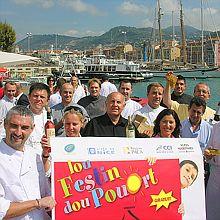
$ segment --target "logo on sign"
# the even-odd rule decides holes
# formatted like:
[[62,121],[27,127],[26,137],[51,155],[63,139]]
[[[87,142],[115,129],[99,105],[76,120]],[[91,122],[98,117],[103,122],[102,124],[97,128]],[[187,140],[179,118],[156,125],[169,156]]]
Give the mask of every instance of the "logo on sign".
[[171,145],[160,145],[156,148],[156,152],[159,153],[173,153],[173,149]]
[[124,153],[127,154],[143,154],[143,149],[139,147],[131,147],[127,146],[129,147],[124,147],[123,150]]
[[180,146],[178,148],[179,152],[182,153],[194,152],[194,150],[192,146],[189,146],[189,144],[180,144]]
[[95,155],[104,155],[108,154],[106,155],[111,155],[115,154],[115,149],[112,147],[113,148],[109,147],[111,148],[103,147],[98,148],[92,147],[86,149],[88,149],[88,154]]
[[69,144],[65,146],[64,149],[67,153],[72,153],[75,149],[75,145],[73,144]]

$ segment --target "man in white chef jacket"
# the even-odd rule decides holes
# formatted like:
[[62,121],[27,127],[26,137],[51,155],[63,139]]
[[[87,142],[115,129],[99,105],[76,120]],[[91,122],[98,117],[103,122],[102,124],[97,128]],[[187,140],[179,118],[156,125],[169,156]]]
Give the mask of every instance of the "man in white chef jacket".
[[23,106],[14,106],[7,114],[4,122],[4,126],[6,131],[6,138],[0,142],[0,219],[27,220],[46,220],[50,218],[47,212],[51,210],[55,205],[55,201],[50,195],[50,191],[48,179],[45,177],[45,173],[41,157],[40,155],[36,153],[34,149],[30,147],[24,147],[25,142],[33,130],[34,128],[34,118],[32,112],[27,108]]

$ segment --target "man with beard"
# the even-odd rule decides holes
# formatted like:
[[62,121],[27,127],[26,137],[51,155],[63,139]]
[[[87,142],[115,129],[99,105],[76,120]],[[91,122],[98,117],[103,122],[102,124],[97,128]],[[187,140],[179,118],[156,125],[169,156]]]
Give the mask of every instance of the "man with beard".
[[7,114],[4,122],[4,126],[6,131],[6,138],[1,141],[0,146],[0,205],[0,219],[13,219],[20,220],[24,219],[29,220],[40,220],[38,219],[46,220],[50,218],[46,211],[50,211],[55,205],[55,201],[50,195],[49,183],[45,175],[43,164],[40,155],[36,154],[35,150],[29,147],[23,147],[26,141],[34,128],[34,118],[32,112],[27,108],[23,106],[14,106]]

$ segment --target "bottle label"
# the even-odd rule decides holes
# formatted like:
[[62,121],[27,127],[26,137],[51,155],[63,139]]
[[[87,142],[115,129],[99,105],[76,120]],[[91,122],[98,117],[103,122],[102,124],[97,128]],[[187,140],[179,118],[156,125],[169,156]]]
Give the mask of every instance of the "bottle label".
[[50,139],[51,137],[55,137],[55,129],[53,128],[48,128],[50,129],[46,129],[46,136],[48,139],[48,144],[51,145],[50,143]]
[[50,129],[46,129],[46,134],[47,138],[54,137],[55,137],[55,129],[53,128],[48,128]]
[[133,130],[127,130],[127,135],[125,135],[129,138],[135,138],[135,131]]

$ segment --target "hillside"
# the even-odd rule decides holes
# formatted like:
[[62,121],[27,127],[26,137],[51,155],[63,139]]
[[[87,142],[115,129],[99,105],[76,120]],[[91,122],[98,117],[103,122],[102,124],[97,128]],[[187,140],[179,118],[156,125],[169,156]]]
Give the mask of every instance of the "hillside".
[[[100,44],[104,46],[114,46],[125,42],[125,41],[136,45],[134,46],[140,47],[143,42],[152,39],[153,28],[150,27],[146,28],[139,28],[133,27],[119,26],[111,29],[105,33],[99,36],[91,36],[79,38],[75,37],[59,35],[57,37],[57,49],[65,49],[66,47],[71,49],[84,50],[96,47]],[[55,34],[47,35],[33,35],[31,38],[31,50],[42,49],[50,49],[53,44],[55,47],[56,36]],[[185,26],[186,38],[188,40],[194,40],[199,39],[201,35],[201,31],[197,29],[190,26]],[[172,26],[162,30],[163,39],[171,39],[172,31]],[[27,50],[27,37],[17,43],[24,51]],[[180,27],[176,26],[175,29],[176,40],[181,40],[181,32]],[[204,35],[209,35],[210,32],[206,31],[205,30]],[[157,38],[158,38],[158,30],[155,30]]]

